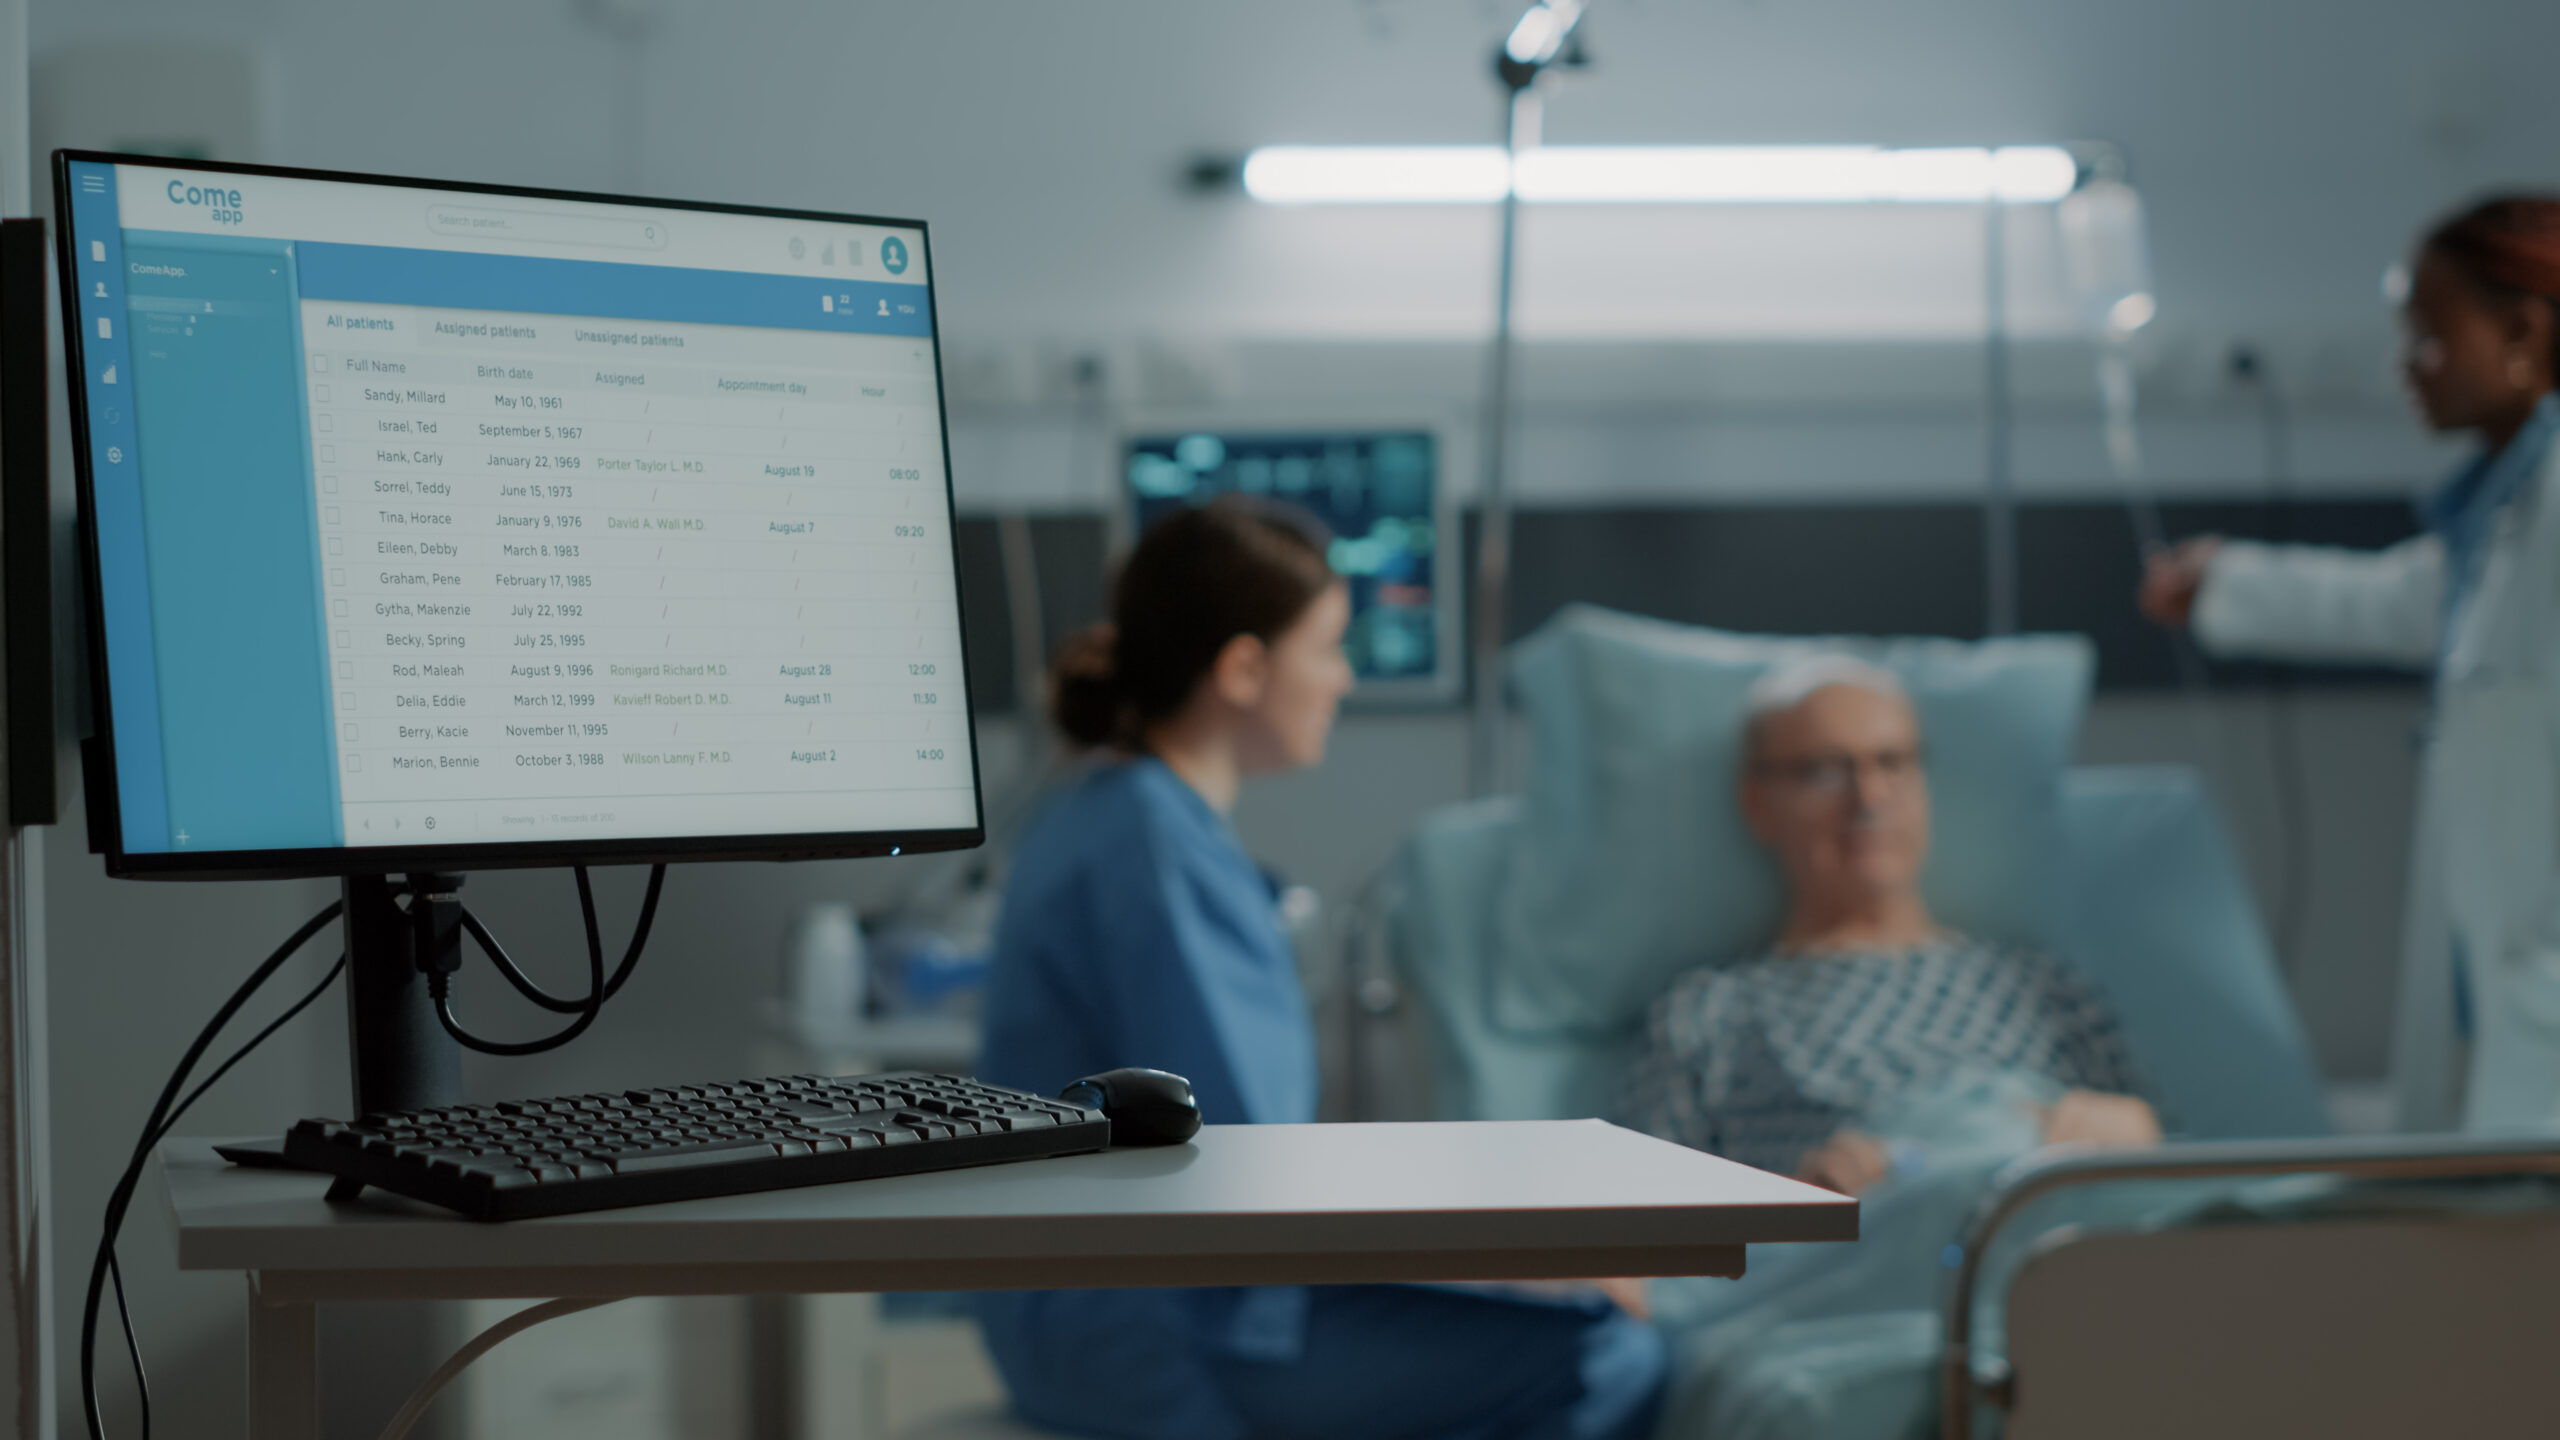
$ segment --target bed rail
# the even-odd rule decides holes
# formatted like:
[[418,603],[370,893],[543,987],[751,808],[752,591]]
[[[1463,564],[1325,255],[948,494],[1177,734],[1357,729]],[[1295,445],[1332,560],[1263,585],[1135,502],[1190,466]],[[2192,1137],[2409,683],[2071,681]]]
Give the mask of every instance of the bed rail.
[[2096,1149],[2080,1145],[2054,1147],[2023,1158],[2002,1169],[1966,1223],[1946,1302],[1941,1373],[1942,1440],[1971,1440],[1976,1404],[1985,1400],[2004,1404],[2003,1384],[1979,1385],[1973,1372],[1972,1337],[1974,1295],[1981,1261],[2001,1227],[2032,1201],[2065,1189],[2107,1182],[2323,1173],[2364,1179],[2431,1179],[2560,1173],[2560,1135],[2523,1136],[2391,1136],[2341,1140],[2188,1142],[2137,1151]]

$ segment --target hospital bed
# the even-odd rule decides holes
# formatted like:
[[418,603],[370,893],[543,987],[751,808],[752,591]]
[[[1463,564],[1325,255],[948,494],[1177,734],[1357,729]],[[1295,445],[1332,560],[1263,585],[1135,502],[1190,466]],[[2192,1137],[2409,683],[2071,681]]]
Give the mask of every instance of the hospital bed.
[[[1950,1268],[1941,1295],[1832,1315],[1777,1315],[1698,1360],[1676,1390],[1666,1434],[1767,1437],[1972,1434],[1978,1406],[2010,1435],[2206,1434],[2219,1433],[2385,1433],[2354,1424],[2297,1426],[2298,1396],[2331,1357],[2356,1357],[2361,1414],[2498,1415],[2528,1392],[2560,1414],[2546,1338],[2560,1332],[2560,1212],[2535,1190],[2462,1191],[2460,1177],[2553,1170],[2554,1149],[2403,1137],[2359,1143],[2329,1140],[2319,1079],[2228,839],[2196,774],[2179,767],[2070,767],[2088,677],[2085,649],[2060,636],[1989,642],[1889,642],[1874,653],[1907,666],[1927,731],[1941,832],[1988,833],[1957,746],[2047,768],[2043,890],[2062,898],[2045,939],[2107,992],[2176,1143],[2145,1155],[2034,1155],[1994,1175],[1968,1226],[1963,1208],[1920,1222]],[[1384,882],[1385,947],[1429,1020],[1436,1110],[1449,1119],[1604,1115],[1666,968],[1665,931],[1625,912],[1693,903],[1652,855],[1620,857],[1638,879],[1619,885],[1598,868],[1572,878],[1590,905],[1578,921],[1566,886],[1558,914],[1525,915],[1521,898],[1569,846],[1647,837],[1654,852],[1692,843],[1600,812],[1730,798],[1731,746],[1702,761],[1684,728],[1738,727],[1740,689],[1781,643],[1576,609],[1516,650],[1509,675],[1532,727],[1527,793],[1452,806],[1425,816]],[[2355,1205],[2319,1176],[2436,1184]],[[2043,677],[1967,701],[1946,698],[2007,666]],[[2059,1201],[2105,1192],[2122,1224],[2091,1224]],[[1775,913],[1765,874],[1717,902]],[[2538,1364],[2500,1368],[2526,1332],[2542,1338]],[[1985,706],[2042,711],[2017,735]],[[2271,1185],[2284,1204],[2244,1205]]]

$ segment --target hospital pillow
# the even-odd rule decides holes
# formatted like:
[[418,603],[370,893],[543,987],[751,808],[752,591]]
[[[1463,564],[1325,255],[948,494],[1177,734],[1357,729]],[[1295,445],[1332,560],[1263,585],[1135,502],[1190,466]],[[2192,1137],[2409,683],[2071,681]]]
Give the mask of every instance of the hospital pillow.
[[2050,947],[2060,936],[2064,866],[2056,786],[2071,757],[2093,677],[2093,650],[2081,636],[2030,636],[1977,641],[1746,636],[1574,605],[1511,649],[1508,674],[1531,734],[1520,830],[1499,900],[1490,1009],[1495,1025],[1515,1033],[1623,1033],[1681,971],[1745,956],[1772,940],[1781,918],[1779,877],[1740,819],[1735,798],[1746,690],[1770,666],[1813,652],[1848,651],[1896,672],[1919,712],[1933,797],[1934,845],[1922,888],[1943,922],[1986,939]]

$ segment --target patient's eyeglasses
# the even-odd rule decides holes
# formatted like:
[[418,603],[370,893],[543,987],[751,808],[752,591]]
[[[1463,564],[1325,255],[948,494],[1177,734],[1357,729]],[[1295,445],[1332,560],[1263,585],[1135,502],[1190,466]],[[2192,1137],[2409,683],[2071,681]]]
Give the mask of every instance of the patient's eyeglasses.
[[1917,747],[1900,747],[1856,755],[1841,753],[1761,760],[1754,767],[1755,776],[1785,784],[1804,798],[1834,798],[1851,792],[1862,770],[1870,772],[1887,786],[1898,787],[1909,784],[1921,774],[1923,758]]

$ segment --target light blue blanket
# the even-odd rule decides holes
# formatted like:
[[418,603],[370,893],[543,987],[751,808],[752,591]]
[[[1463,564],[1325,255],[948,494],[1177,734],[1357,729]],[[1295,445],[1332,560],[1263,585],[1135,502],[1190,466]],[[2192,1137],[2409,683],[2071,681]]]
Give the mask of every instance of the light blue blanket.
[[[1895,1172],[1861,1196],[1861,1238],[1857,1243],[1754,1246],[1747,1275],[1738,1280],[1659,1279],[1650,1288],[1654,1312],[1678,1355],[1674,1390],[1660,1435],[1668,1440],[1879,1440],[1930,1433],[1934,1426],[1940,1312],[1961,1228],[1998,1168],[2041,1144],[2041,1107],[2055,1099],[2057,1087],[2038,1076],[1970,1073],[1864,1120],[1895,1156]],[[2121,1227],[2157,1221],[2232,1188],[2226,1183],[2189,1181],[2115,1185],[2048,1196],[2008,1225],[1983,1268],[1979,1355],[2001,1352],[1998,1297],[2037,1236],[2063,1224]]]

